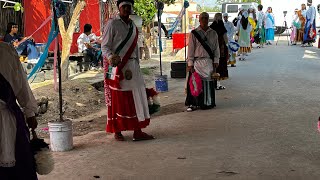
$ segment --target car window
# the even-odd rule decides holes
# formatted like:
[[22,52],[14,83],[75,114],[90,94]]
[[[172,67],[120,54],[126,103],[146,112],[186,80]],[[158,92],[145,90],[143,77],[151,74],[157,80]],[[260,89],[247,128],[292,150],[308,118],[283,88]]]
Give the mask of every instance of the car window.
[[250,8],[250,5],[243,5],[241,6],[243,9],[247,9],[246,10]]
[[227,13],[237,13],[238,11],[238,5],[227,5]]

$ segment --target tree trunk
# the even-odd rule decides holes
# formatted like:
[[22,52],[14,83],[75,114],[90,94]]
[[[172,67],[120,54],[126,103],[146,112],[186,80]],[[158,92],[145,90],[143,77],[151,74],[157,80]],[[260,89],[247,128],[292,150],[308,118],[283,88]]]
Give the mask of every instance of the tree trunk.
[[78,20],[80,16],[81,11],[83,10],[86,5],[86,2],[83,0],[79,0],[73,12],[73,14],[67,30],[66,31],[65,26],[63,18],[61,16],[58,20],[58,24],[60,29],[60,33],[62,38],[62,45],[61,64],[61,70],[62,76],[61,74],[62,81],[67,81],[69,77],[68,68],[69,62],[69,58],[71,46],[73,38],[73,36],[76,26]]

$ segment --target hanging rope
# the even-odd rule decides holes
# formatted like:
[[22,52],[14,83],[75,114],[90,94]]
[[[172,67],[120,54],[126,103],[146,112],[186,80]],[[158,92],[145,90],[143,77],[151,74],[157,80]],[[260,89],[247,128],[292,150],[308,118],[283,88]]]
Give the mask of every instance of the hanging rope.
[[52,20],[51,26],[51,30],[49,35],[47,44],[46,45],[45,49],[38,62],[32,70],[30,74],[28,75],[28,79],[30,79],[37,71],[41,69],[44,64],[46,59],[48,55],[48,53],[49,47],[53,40],[57,37],[58,33],[58,31],[57,24]]

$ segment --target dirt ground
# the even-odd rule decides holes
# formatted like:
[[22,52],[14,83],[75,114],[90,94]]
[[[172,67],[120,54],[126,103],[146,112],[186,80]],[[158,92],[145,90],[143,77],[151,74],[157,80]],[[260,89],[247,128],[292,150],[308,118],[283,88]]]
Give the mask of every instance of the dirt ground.
[[[80,136],[85,135],[91,132],[99,131],[103,131],[105,128],[107,116],[106,117],[107,112],[104,97],[102,76],[94,76],[96,77],[74,79],[62,84],[63,96],[63,104],[64,118],[70,118],[73,122],[73,136]],[[48,98],[48,111],[45,113],[38,116],[39,125],[37,131],[40,136],[44,138],[49,138],[48,122],[59,118],[59,103],[58,92],[54,90],[53,86],[50,82],[48,85],[35,85],[38,87],[32,90],[36,98],[39,99],[43,97]],[[183,104],[175,102],[173,93],[160,93],[161,103],[161,110],[152,116],[153,117],[181,112],[184,111]],[[155,60],[144,60],[141,64],[141,70],[144,75],[145,81],[147,87],[154,87],[154,76],[159,73],[159,61]],[[170,68],[170,63],[175,57],[169,56],[164,58],[164,62],[162,64],[164,74],[169,74]],[[97,73],[101,74],[102,72]]]
[[[65,118],[76,119],[80,118],[89,114],[98,112],[101,108],[105,107],[104,100],[104,93],[96,89],[85,81],[80,79],[81,80],[75,80],[63,83],[63,109]],[[47,123],[50,121],[59,119],[59,101],[58,92],[55,91],[52,85],[48,85],[43,87],[38,88],[33,91],[36,98],[37,99],[44,97],[48,98],[49,102],[48,105],[48,111],[45,113],[38,116],[39,127],[38,129],[39,133],[43,136],[48,136]],[[82,135],[84,130],[89,125],[80,123],[81,124],[75,124],[75,135]]]

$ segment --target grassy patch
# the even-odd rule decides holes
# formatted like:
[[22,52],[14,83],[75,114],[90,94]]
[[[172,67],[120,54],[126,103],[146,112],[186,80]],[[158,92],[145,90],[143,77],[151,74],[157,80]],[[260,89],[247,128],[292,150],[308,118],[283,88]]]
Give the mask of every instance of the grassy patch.
[[143,75],[150,75],[151,73],[151,72],[150,68],[141,68],[141,73],[142,71]]

